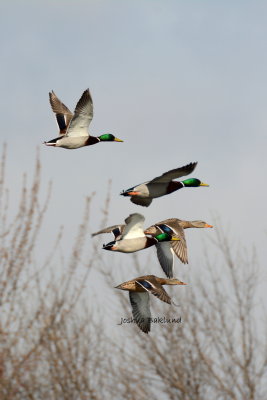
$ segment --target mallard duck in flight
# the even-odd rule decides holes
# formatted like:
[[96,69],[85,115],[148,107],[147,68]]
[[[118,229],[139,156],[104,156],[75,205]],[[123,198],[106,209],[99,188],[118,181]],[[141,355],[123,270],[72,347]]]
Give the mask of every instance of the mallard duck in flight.
[[[122,232],[115,226],[109,228],[108,232],[114,232],[115,240],[105,245],[103,245],[103,249],[113,251],[128,253],[139,251],[165,241],[179,241],[180,239],[171,235],[170,233],[160,232],[159,235],[155,235],[151,237],[145,235],[143,225],[145,219],[143,215],[136,213],[129,215],[125,220],[126,224],[123,229]],[[95,234],[103,233],[107,232],[107,228]],[[161,265],[164,271],[167,269],[162,261]],[[114,227],[116,229],[109,229]]]
[[109,133],[103,134],[97,137],[91,136],[88,131],[89,126],[93,117],[93,102],[88,88],[83,93],[75,108],[74,114],[60,101],[53,91],[49,93],[50,102],[52,109],[55,114],[59,128],[59,136],[51,140],[43,143],[48,146],[60,147],[68,149],[76,149],[81,147],[88,146],[101,142],[123,142],[123,140],[117,138],[113,135]]
[[150,181],[143,183],[128,189],[119,193],[123,196],[130,196],[133,203],[143,206],[148,207],[151,203],[154,198],[160,197],[171,193],[184,187],[189,187],[210,186],[207,184],[202,182],[198,179],[194,178],[187,179],[182,181],[175,181],[173,180],[189,174],[194,171],[194,170],[198,162],[194,162],[182,167],[171,170],[162,174],[162,175],[155,178]]
[[117,289],[125,290],[129,291],[129,296],[132,309],[133,316],[138,326],[144,333],[148,333],[151,328],[151,316],[149,294],[152,294],[159,298],[162,301],[171,304],[171,298],[162,286],[163,285],[185,285],[187,284],[177,279],[160,278],[153,275],[148,275],[139,277],[116,286]]
[[164,270],[165,274],[169,277],[173,277],[174,261],[174,255],[176,255],[183,263],[188,264],[188,259],[186,239],[185,238],[184,229],[191,228],[212,228],[213,226],[206,223],[206,222],[198,220],[194,221],[188,221],[182,220],[175,218],[171,218],[156,223],[145,230],[144,233],[153,236],[158,235],[161,233],[168,233],[174,237],[181,239],[178,241],[167,242],[157,243],[156,246],[157,252],[157,256],[161,265]]

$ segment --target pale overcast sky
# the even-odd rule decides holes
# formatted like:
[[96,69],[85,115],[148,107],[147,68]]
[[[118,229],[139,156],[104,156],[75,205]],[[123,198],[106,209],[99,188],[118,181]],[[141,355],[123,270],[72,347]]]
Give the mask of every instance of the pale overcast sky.
[[[0,2],[1,78],[1,142],[8,142],[8,163],[7,174],[14,204],[22,173],[26,171],[31,177],[37,146],[41,148],[43,194],[49,180],[53,179],[53,190],[40,255],[47,251],[59,226],[65,224],[64,244],[70,247],[74,229],[80,221],[85,197],[93,191],[97,193],[92,205],[91,230],[98,230],[101,217],[100,212],[106,192],[108,179],[112,178],[112,195],[110,223],[121,223],[131,212],[140,212],[145,215],[148,225],[165,218],[202,219],[213,225],[212,212],[217,213],[235,241],[249,247],[255,243],[263,268],[266,251],[266,197],[267,99],[266,82],[267,60],[267,3],[263,1],[138,1],[94,0],[96,1],[22,1]],[[91,90],[95,114],[90,130],[94,136],[111,131],[125,143],[107,143],[72,151],[44,147],[41,142],[57,137],[57,128],[48,100],[48,92],[52,89],[69,108],[73,109],[82,93],[88,86]],[[193,175],[210,184],[209,188],[185,189],[153,201],[148,209],[133,205],[129,200],[119,195],[120,191],[159,175],[167,170],[181,166],[192,161],[199,163]],[[196,263],[202,251],[202,239],[213,234],[212,230],[192,231],[187,234],[192,262]],[[185,268],[176,260],[176,270]],[[126,255],[114,255],[117,259]]]

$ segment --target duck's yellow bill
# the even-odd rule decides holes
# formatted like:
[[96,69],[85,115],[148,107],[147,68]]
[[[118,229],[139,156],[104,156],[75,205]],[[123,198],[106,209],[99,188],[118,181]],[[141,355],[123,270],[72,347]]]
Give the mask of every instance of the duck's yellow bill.
[[178,241],[182,239],[176,237],[172,237],[171,240],[172,241]]
[[115,137],[114,141],[118,142],[122,142],[124,141],[120,139]]
[[207,184],[202,182],[201,181],[200,186],[204,186],[209,187],[209,184]]

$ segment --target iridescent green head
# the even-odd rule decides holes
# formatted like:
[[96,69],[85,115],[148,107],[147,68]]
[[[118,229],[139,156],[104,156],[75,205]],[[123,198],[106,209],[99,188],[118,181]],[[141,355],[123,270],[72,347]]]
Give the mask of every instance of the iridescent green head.
[[123,142],[123,140],[116,138],[113,134],[105,133],[107,134],[103,134],[98,137],[99,141],[110,141]]
[[206,186],[210,186],[207,184],[202,182],[198,179],[194,178],[188,178],[190,179],[183,180],[182,183],[183,183],[185,187],[193,187]]
[[155,239],[159,242],[169,241],[180,240],[179,238],[173,237],[169,234],[167,233],[162,233],[160,234],[156,236],[155,235]]

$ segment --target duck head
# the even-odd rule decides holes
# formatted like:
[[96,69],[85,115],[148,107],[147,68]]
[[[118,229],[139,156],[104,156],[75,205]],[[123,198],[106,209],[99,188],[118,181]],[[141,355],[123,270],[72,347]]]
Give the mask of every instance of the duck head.
[[194,178],[190,178],[188,179],[182,181],[182,182],[185,187],[195,187],[204,186],[208,187],[209,185],[200,181],[199,179]]
[[133,281],[128,281],[121,284],[115,287],[116,288],[122,290],[135,291],[136,287],[136,283],[134,279]]
[[105,141],[111,142],[113,141],[118,142],[122,142],[124,141],[116,137],[112,134],[108,133],[104,134],[103,134],[99,136],[98,137],[98,138],[100,142]]
[[176,237],[175,237],[168,233],[163,232],[163,233],[160,234],[155,236],[154,238],[159,242],[172,241],[178,241],[181,239]]
[[188,285],[182,281],[178,280],[180,279],[174,279],[176,278],[169,279],[165,278],[165,283],[163,284],[170,285]]
[[195,228],[213,228],[213,225],[211,225],[207,223],[204,221],[197,220],[195,221],[190,221],[191,226]]

